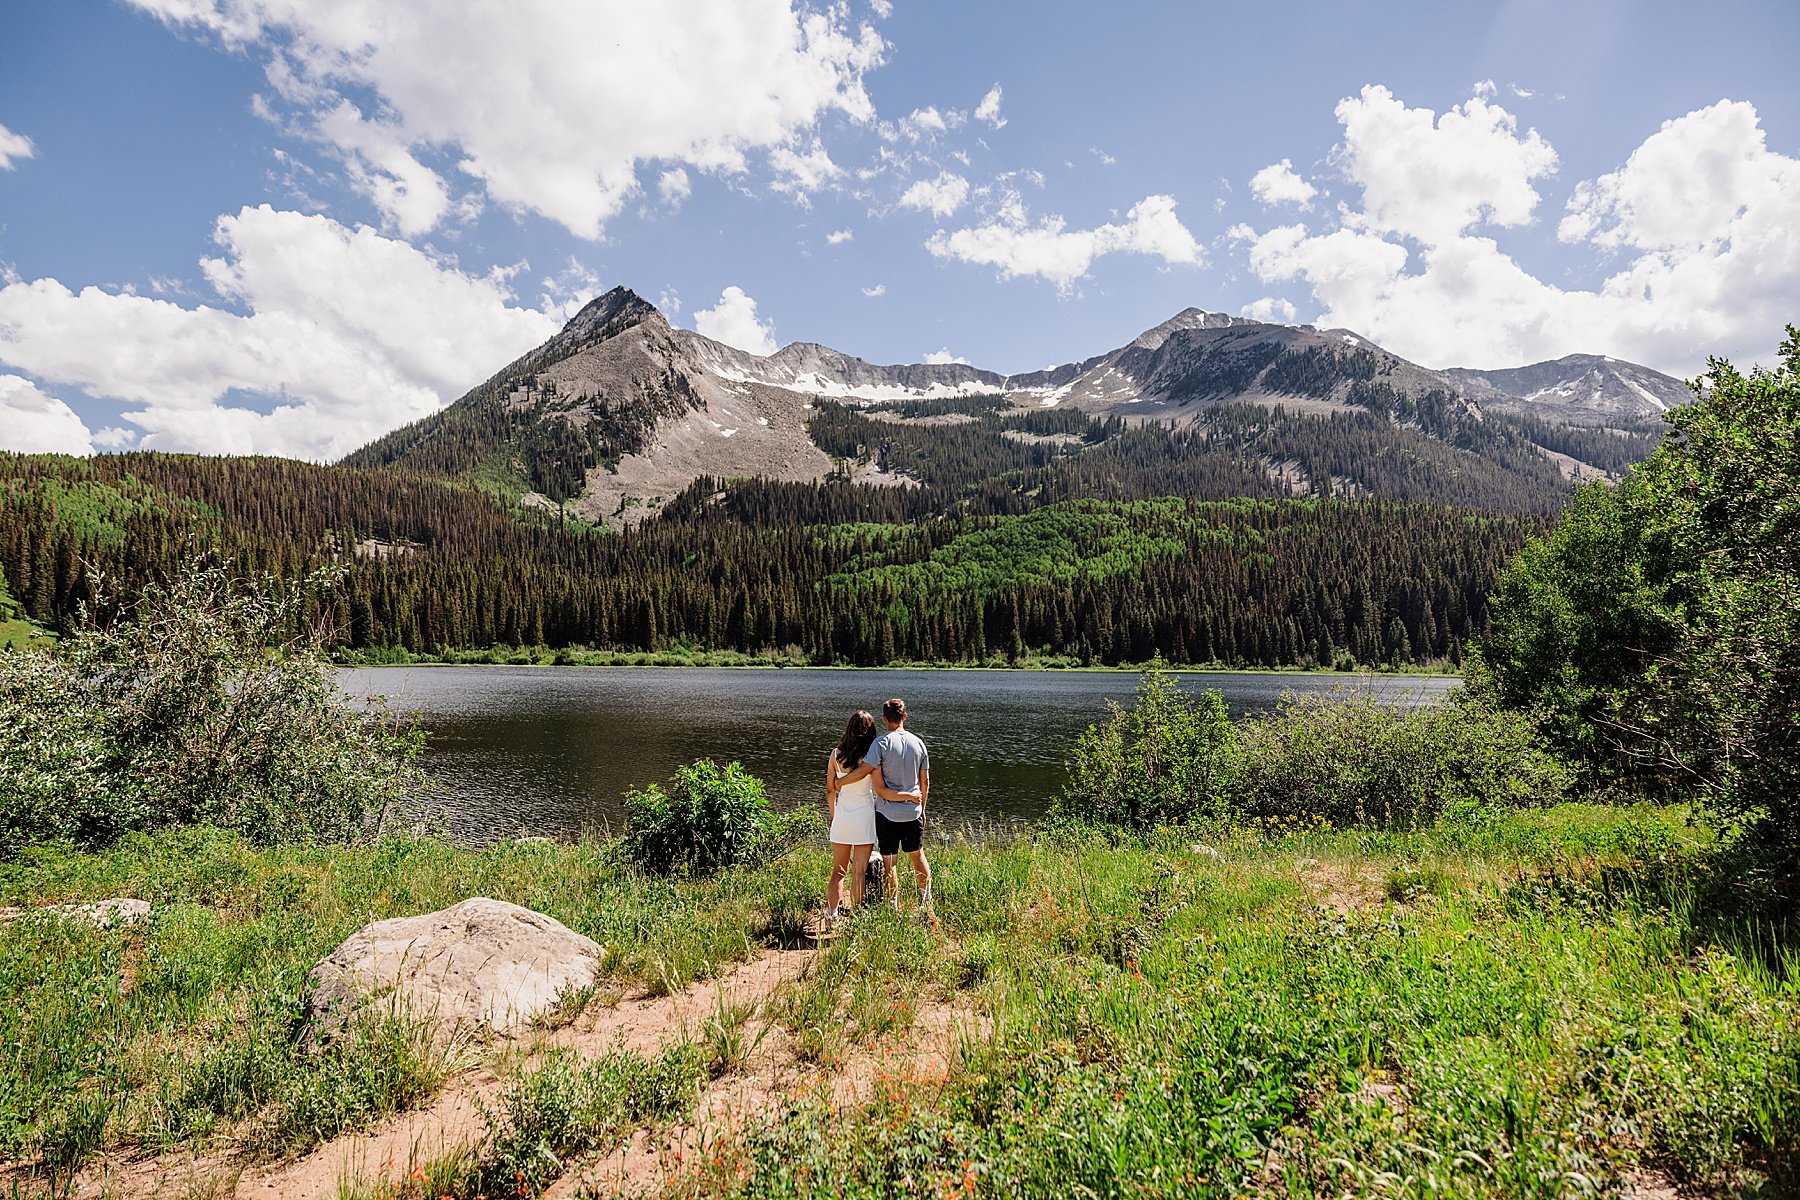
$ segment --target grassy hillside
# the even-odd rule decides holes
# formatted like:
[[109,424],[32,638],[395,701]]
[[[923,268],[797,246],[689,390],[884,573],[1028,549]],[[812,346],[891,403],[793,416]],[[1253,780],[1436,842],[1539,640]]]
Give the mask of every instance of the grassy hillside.
[[[157,907],[138,933],[35,920],[0,926],[0,1044],[29,1050],[0,1056],[0,1154],[62,1178],[84,1161],[91,1184],[102,1161],[206,1149],[205,1172],[302,1170],[346,1152],[335,1139],[391,1110],[466,1099],[483,1063],[503,1077],[477,1145],[376,1165],[340,1195],[472,1195],[484,1185],[532,1196],[562,1173],[607,1196],[609,1153],[644,1124],[668,1147],[634,1188],[674,1196],[1202,1195],[1602,1196],[1659,1181],[1777,1196],[1800,1180],[1800,966],[1789,926],[1738,922],[1719,907],[1708,849],[1676,810],[1563,807],[1471,829],[1420,834],[1335,832],[1304,822],[1248,830],[1203,849],[1173,837],[1120,843],[1042,840],[934,847],[938,926],[871,911],[826,951],[805,950],[799,931],[821,892],[826,863],[818,850],[706,882],[656,882],[614,865],[605,846],[522,843],[467,850],[408,840],[350,849],[257,849],[198,831],[134,839],[105,854],[43,849],[0,867],[0,904],[140,895]],[[567,1011],[568,1029],[444,1060],[402,1030],[319,1056],[296,1050],[288,1020],[309,964],[367,920],[434,909],[476,893],[546,911],[608,947],[608,984]],[[674,1011],[661,1052],[611,1050],[608,1022]],[[739,1087],[762,1099],[702,1139],[690,1115]]]
[[21,607],[8,590],[4,574],[0,572],[0,649],[31,645],[46,640],[48,636],[25,618]]

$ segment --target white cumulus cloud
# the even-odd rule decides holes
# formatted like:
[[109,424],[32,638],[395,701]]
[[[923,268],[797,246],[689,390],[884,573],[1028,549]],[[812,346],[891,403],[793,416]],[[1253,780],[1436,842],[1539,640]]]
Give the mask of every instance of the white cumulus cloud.
[[1000,84],[996,83],[984,96],[974,111],[974,118],[996,129],[1003,127],[1007,124],[1007,119],[1001,115],[1002,91]]
[[12,170],[18,161],[33,157],[35,153],[34,144],[30,138],[11,130],[4,125],[0,125],[0,170]]
[[829,245],[835,246],[844,244],[853,240],[854,232],[847,228],[834,231],[827,234],[826,240]]
[[[365,174],[364,187],[375,192],[374,175],[385,174],[405,197],[407,222],[424,220],[430,186],[417,155],[427,149],[448,151],[495,203],[545,216],[581,237],[594,238],[639,188],[639,166],[660,160],[705,170],[740,171],[751,153],[786,146],[833,111],[863,123],[875,117],[863,77],[882,62],[887,45],[869,24],[854,26],[843,6],[817,10],[786,0],[667,0],[648,6],[629,0],[519,0],[506,4],[457,0],[422,6],[375,0],[129,0],[173,26],[209,30],[228,48],[266,55],[274,101],[302,123],[353,105],[340,148]],[[378,128],[385,155],[370,154],[376,135]]]
[[1134,253],[1156,258],[1168,265],[1201,265],[1204,260],[1202,249],[1175,213],[1175,200],[1167,195],[1152,195],[1130,208],[1123,222],[1102,224],[1092,229],[1069,229],[1062,218],[1053,216],[1031,225],[1019,203],[1009,202],[998,217],[985,224],[949,232],[939,231],[926,244],[934,256],[998,267],[1003,278],[1033,276],[1047,280],[1065,292],[1089,272],[1096,258],[1113,253]]
[[803,200],[812,193],[842,177],[844,170],[832,160],[822,144],[815,141],[805,153],[799,153],[787,147],[779,147],[770,154],[770,164],[776,175],[771,185],[775,190],[792,194]]
[[83,421],[66,403],[41,391],[32,381],[16,375],[0,374],[0,449],[23,453],[53,453],[88,455],[94,452],[93,438]]
[[214,236],[221,255],[201,261],[201,272],[218,296],[246,312],[205,304],[194,307],[91,287],[75,291],[55,279],[9,280],[0,290],[0,361],[40,379],[132,405],[124,419],[144,431],[144,448],[222,453],[265,453],[317,459],[333,459],[402,424],[429,414],[556,331],[561,316],[517,306],[504,273],[472,276],[370,228],[350,228],[324,217],[262,207],[219,218]]
[[935,106],[927,106],[913,111],[897,121],[882,122],[879,128],[882,137],[889,141],[905,140],[915,142],[931,139],[952,129],[960,128],[966,124],[967,116],[962,110],[940,110]]
[[923,363],[931,365],[949,365],[953,364],[968,365],[970,360],[966,357],[955,355],[946,348],[928,352],[923,356]]
[[971,189],[967,179],[948,172],[942,172],[933,180],[916,180],[900,197],[899,203],[902,207],[929,212],[940,218],[952,215],[967,201]]
[[1342,100],[1335,109],[1346,139],[1338,155],[1346,176],[1363,190],[1363,205],[1356,222],[1374,232],[1400,234],[1430,246],[1441,243],[1480,223],[1509,228],[1528,223],[1540,198],[1534,182],[1554,173],[1558,162],[1554,149],[1533,129],[1520,136],[1514,116],[1478,95],[1438,116],[1428,108],[1409,108],[1385,87],[1370,84],[1357,96]]
[[879,283],[871,287],[865,287],[860,290],[865,297],[872,298],[878,298],[885,295],[887,290],[884,284]]
[[658,190],[663,203],[670,207],[677,207],[691,196],[692,188],[689,176],[685,169],[677,167],[660,172],[658,179]]
[[354,104],[344,101],[320,115],[315,128],[321,138],[337,147],[344,157],[350,182],[373,202],[388,223],[406,237],[419,236],[435,228],[452,205],[448,186],[440,175],[420,162],[408,149],[403,132],[393,124],[367,121]]
[[751,353],[765,356],[774,353],[778,347],[775,338],[773,322],[759,319],[756,301],[735,284],[724,289],[717,304],[712,309],[696,310],[693,315],[696,330],[704,336]]
[[1293,323],[1297,315],[1297,310],[1291,302],[1283,298],[1273,297],[1262,297],[1240,309],[1240,315],[1253,320],[1270,323]]
[[1255,199],[1267,206],[1291,202],[1307,209],[1317,189],[1293,170],[1291,160],[1284,158],[1279,162],[1268,166],[1257,172],[1250,180],[1250,188]]
[[1749,103],[1724,101],[1671,120],[1639,146],[1620,169],[1574,186],[1557,232],[1564,244],[1587,248],[1608,274],[1594,289],[1566,288],[1535,276],[1502,248],[1497,233],[1534,219],[1539,183],[1555,166],[1555,151],[1535,130],[1521,135],[1510,115],[1477,97],[1434,124],[1430,110],[1400,108],[1385,89],[1371,87],[1337,107],[1347,137],[1341,165],[1362,191],[1361,206],[1347,205],[1335,221],[1233,231],[1256,275],[1266,282],[1304,280],[1324,310],[1319,323],[1353,328],[1427,365],[1512,366],[1577,352],[1604,353],[1686,376],[1699,370],[1708,354],[1766,362],[1785,324],[1800,310],[1800,160],[1769,149],[1755,109]]

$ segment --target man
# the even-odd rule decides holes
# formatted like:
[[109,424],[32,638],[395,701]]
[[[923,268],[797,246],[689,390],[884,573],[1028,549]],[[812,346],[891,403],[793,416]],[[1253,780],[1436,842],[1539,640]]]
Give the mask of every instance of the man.
[[[876,828],[878,849],[888,864],[896,853],[905,852],[911,860],[920,893],[921,911],[930,915],[932,894],[930,869],[922,848],[922,832],[929,791],[929,760],[925,742],[904,728],[908,716],[904,701],[897,698],[884,702],[882,716],[888,732],[874,741],[858,770],[844,778],[845,784],[872,772],[876,803]],[[884,871],[884,884],[891,904],[898,906],[898,871]]]

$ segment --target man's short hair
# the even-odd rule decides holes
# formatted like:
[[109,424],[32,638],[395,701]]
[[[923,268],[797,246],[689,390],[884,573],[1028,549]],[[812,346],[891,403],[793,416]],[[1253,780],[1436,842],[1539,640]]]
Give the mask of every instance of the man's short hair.
[[893,723],[897,723],[905,719],[907,715],[906,707],[904,701],[898,698],[888,699],[884,704],[882,710],[884,720]]

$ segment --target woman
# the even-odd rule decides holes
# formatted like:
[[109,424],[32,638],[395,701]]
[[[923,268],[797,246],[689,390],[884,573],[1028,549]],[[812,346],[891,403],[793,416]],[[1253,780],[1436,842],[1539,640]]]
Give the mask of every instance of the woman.
[[828,885],[826,923],[831,924],[843,913],[842,886],[847,868],[850,872],[850,906],[852,910],[862,903],[869,854],[876,839],[873,783],[869,775],[840,787],[840,778],[856,771],[877,736],[876,722],[869,711],[856,711],[847,722],[842,740],[828,758],[825,810],[829,823],[833,854],[833,866]]

